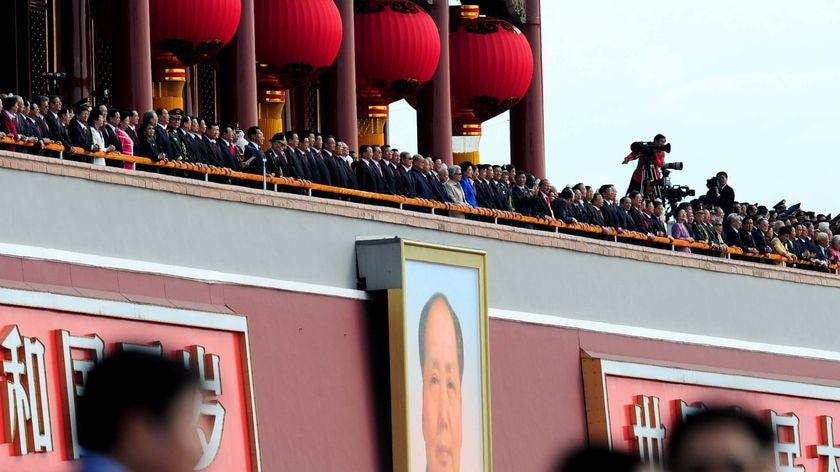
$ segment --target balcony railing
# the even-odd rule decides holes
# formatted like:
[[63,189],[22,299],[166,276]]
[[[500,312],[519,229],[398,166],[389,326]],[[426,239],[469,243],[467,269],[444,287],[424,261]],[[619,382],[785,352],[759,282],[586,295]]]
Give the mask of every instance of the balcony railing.
[[[127,163],[158,167],[162,169],[180,170],[202,174],[207,181],[211,175],[261,184],[266,191],[277,191],[282,189],[302,191],[309,195],[344,197],[362,202],[414,210],[423,209],[433,214],[444,212],[455,212],[473,216],[481,220],[495,224],[518,226],[559,233],[569,233],[596,239],[650,246],[672,251],[676,254],[688,254],[675,251],[679,248],[690,248],[694,254],[706,254],[717,259],[734,257],[743,260],[773,264],[779,267],[790,265],[836,275],[840,269],[840,264],[831,264],[825,266],[809,261],[790,262],[785,257],[775,254],[749,254],[736,247],[730,247],[723,251],[716,250],[706,243],[677,240],[666,237],[652,237],[638,232],[624,231],[620,232],[615,229],[580,223],[571,224],[491,209],[466,207],[453,204],[394,195],[381,194],[325,185],[288,178],[239,172],[224,168],[211,168],[191,163],[175,161],[155,162],[147,158],[117,153],[87,152],[77,146],[75,155],[103,158]],[[18,147],[32,147],[33,143],[0,137],[0,144],[11,145]],[[60,159],[64,159],[64,146],[57,144],[44,145],[44,150],[56,153]]]

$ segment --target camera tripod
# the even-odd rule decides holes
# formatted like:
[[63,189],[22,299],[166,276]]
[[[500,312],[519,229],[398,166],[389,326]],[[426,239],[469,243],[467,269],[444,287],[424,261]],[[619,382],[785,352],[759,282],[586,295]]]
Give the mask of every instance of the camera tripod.
[[664,202],[663,198],[662,185],[661,179],[657,180],[654,163],[649,161],[644,164],[639,191],[643,198],[647,198],[646,188],[649,184],[653,193],[654,199],[656,199]]

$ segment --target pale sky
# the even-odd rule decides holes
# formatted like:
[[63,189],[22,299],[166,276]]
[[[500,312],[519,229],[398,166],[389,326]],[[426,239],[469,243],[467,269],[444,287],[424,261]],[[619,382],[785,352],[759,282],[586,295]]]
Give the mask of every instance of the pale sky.
[[[547,175],[558,187],[582,181],[596,187],[609,181],[624,191],[633,168],[619,165],[633,141],[650,139],[662,132],[674,146],[667,160],[685,162],[685,171],[672,173],[672,182],[705,191],[705,180],[720,170],[727,170],[737,200],[772,205],[784,197],[789,205],[801,201],[807,210],[837,214],[840,209],[840,33],[840,0],[754,0],[687,2],[656,0],[542,0]],[[481,149],[482,163],[509,163],[508,113],[484,123]],[[416,113],[403,101],[391,105],[390,144],[407,151],[416,149]]]

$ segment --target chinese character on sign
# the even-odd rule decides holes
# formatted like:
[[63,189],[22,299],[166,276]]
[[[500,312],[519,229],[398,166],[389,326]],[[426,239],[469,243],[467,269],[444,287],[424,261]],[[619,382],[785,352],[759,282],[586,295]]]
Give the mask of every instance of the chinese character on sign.
[[794,462],[796,458],[801,456],[801,448],[799,430],[799,419],[795,414],[791,413],[780,415],[774,411],[770,410],[771,427],[776,434],[775,449],[775,459],[778,472],[805,472],[804,466],[796,466]]
[[820,434],[820,444],[811,447],[811,457],[818,457],[819,459],[821,472],[840,472],[840,468],[837,461],[840,457],[840,446],[834,444],[833,429],[833,418],[830,416],[819,416]]
[[14,454],[19,455],[41,452],[49,452],[53,450],[48,402],[44,357],[45,351],[44,344],[39,340],[21,336],[17,325],[11,325],[0,331],[0,359],[2,359],[2,373],[5,378],[2,386],[3,410],[3,419],[5,438],[14,444]]
[[150,344],[127,343],[123,342],[117,343],[117,349],[121,352],[137,352],[155,356],[163,356],[163,347],[161,341],[157,341]]
[[98,335],[82,336],[74,336],[65,330],[56,331],[58,344],[59,366],[61,373],[61,387],[63,395],[67,437],[68,456],[73,459],[78,459],[81,455],[76,424],[76,415],[77,397],[82,394],[88,374],[97,363],[102,361],[104,354],[104,341]]
[[658,397],[637,396],[631,410],[632,433],[639,458],[649,464],[650,470],[662,469],[664,463],[664,441],[666,434],[666,430],[661,421],[660,412],[660,402]]
[[705,412],[707,408],[704,403],[700,402],[689,404],[682,400],[678,400],[678,405],[680,414],[680,418],[683,422],[689,417],[697,414]]
[[[196,418],[197,432],[201,445],[203,453],[199,463],[195,466],[195,470],[203,470],[213,463],[220,448],[224,425],[225,409],[217,397],[222,394],[220,370],[220,356],[213,354],[206,354],[203,346],[192,345],[186,351],[178,351],[185,366],[193,370],[197,375],[203,393],[199,393],[196,400],[198,404]],[[208,438],[205,428],[208,424],[210,433]]]

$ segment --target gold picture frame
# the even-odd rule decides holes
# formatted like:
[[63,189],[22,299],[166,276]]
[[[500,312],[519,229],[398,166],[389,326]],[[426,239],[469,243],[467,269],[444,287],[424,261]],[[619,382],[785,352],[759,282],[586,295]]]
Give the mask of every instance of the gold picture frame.
[[[461,438],[458,451],[447,457],[454,457],[459,469],[464,472],[492,472],[492,449],[489,356],[489,327],[487,297],[486,252],[403,240],[391,240],[392,244],[399,242],[399,275],[401,279],[398,287],[388,289],[390,359],[393,451],[393,467],[395,472],[424,472],[435,467],[419,467],[419,439],[417,423],[418,407],[425,408],[422,403],[418,405],[417,379],[419,370],[421,393],[426,383],[420,366],[419,355],[413,359],[420,341],[414,341],[415,335],[421,331],[415,320],[419,299],[426,299],[427,307],[436,296],[443,295],[461,338],[461,380],[471,379],[470,383],[458,384],[461,403],[465,408],[458,410],[461,415],[459,423],[467,416],[470,420],[476,417],[476,408],[480,409],[480,434],[475,429],[475,419],[457,425]],[[457,316],[455,307],[470,306],[472,288],[469,282],[456,286],[453,281],[434,277],[412,280],[420,273],[458,274],[463,269],[464,280],[470,281],[473,273],[475,278],[475,319],[455,320],[473,310],[460,308],[461,314]],[[477,347],[478,385],[475,387],[475,373],[465,372],[466,366],[474,366],[476,360],[469,357],[476,352],[471,346]],[[480,393],[481,399],[469,398],[463,392],[473,392],[477,389]],[[429,445],[425,444],[424,454],[429,455]],[[480,454],[475,454],[476,444],[480,444]],[[464,451],[473,453],[467,457],[460,457]],[[461,325],[467,328],[465,336],[461,331]],[[455,428],[448,424],[444,429]],[[476,339],[468,339],[474,334]]]

